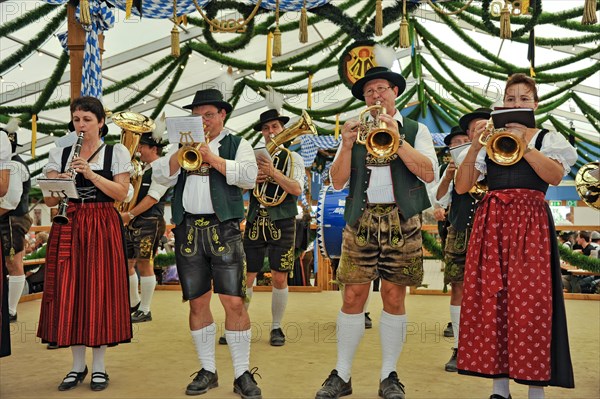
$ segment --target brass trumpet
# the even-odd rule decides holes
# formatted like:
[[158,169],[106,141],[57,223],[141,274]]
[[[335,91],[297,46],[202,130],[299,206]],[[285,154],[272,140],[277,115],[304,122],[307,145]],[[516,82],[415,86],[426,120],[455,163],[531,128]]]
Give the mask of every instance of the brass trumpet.
[[[182,147],[178,151],[177,156],[178,162],[181,168],[188,171],[193,172],[199,170],[202,164],[203,160],[199,150],[201,145],[205,144],[208,145],[209,139],[207,134],[205,143],[198,143],[191,141],[182,141]],[[181,137],[187,138],[190,136],[184,135]],[[203,125],[203,128],[206,129],[206,125]]]
[[[360,113],[359,118],[359,130],[356,142],[365,146],[368,152],[375,158],[386,158],[391,156],[397,152],[400,144],[400,138],[398,134],[387,128],[387,124],[378,117],[382,114],[386,114],[386,109],[378,102],[377,104],[369,107]],[[365,116],[373,110],[379,110],[379,112],[375,115],[371,121],[367,121]]]
[[522,142],[504,128],[500,128],[498,129],[494,127],[492,119],[490,117],[486,125],[485,131],[489,133],[486,136],[482,135],[479,138],[479,143],[486,147],[486,151],[490,159],[494,162],[502,166],[509,166],[518,162],[523,156],[525,151],[525,147]]

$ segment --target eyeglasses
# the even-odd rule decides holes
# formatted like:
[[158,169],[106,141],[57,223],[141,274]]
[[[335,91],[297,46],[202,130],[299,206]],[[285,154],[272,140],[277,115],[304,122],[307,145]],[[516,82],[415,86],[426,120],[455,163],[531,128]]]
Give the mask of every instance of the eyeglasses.
[[210,120],[214,118],[218,113],[213,113],[209,112],[202,115],[200,115],[203,119],[208,120]]
[[391,88],[390,86],[385,87],[383,86],[378,86],[377,88],[371,89],[368,90],[363,93],[364,97],[369,97],[373,96],[376,91],[379,95],[380,94],[387,90]]

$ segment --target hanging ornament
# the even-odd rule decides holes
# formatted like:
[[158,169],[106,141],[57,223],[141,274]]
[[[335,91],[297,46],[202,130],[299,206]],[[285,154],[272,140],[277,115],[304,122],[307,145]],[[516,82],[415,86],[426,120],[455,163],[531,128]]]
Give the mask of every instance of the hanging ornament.
[[131,12],[133,5],[133,0],[127,0],[126,3],[126,10],[125,8],[126,13],[125,18],[126,20],[130,18],[131,14]]
[[91,23],[90,7],[89,0],[81,0],[79,5],[80,7],[80,23],[83,25],[90,25]]
[[276,26],[274,32],[273,52],[273,56],[280,56],[282,53],[281,32],[279,28],[279,0],[276,0],[276,9],[275,20]]
[[383,33],[383,19],[382,4],[382,0],[376,0],[376,7],[375,24],[375,28],[374,32],[375,36],[381,36]]
[[597,0],[585,0],[583,17],[581,22],[583,25],[587,25],[596,24],[597,22],[596,12],[597,4]]
[[306,0],[304,0],[303,4],[303,8],[301,9],[301,13],[299,31],[299,41],[302,43],[307,43],[308,41],[308,20],[306,6]]
[[37,115],[33,113],[31,121],[31,157],[33,158],[37,157],[35,152],[36,148],[37,136]]
[[339,112],[336,116],[335,130],[334,137],[336,141],[338,140],[340,131],[340,116]]
[[177,15],[177,0],[173,0],[173,17],[174,25],[171,31],[171,56],[177,59],[180,55],[180,43],[179,36],[178,23],[179,19]]
[[312,105],[312,81],[313,75],[314,74],[310,73],[308,75],[308,79],[307,98],[307,109],[311,109]]
[[402,19],[400,24],[399,33],[399,48],[408,48],[410,45],[409,32],[409,28],[408,30],[409,25],[407,19],[406,4],[406,0],[403,0],[403,12]]
[[504,5],[501,11],[500,20],[500,38],[505,39],[511,39],[512,36],[510,20],[510,11],[508,6],[509,0],[505,0]]

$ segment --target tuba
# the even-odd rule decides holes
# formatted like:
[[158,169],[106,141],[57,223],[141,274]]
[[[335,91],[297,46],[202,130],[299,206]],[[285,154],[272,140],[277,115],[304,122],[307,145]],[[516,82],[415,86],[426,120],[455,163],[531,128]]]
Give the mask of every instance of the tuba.
[[587,206],[600,210],[600,162],[591,162],[582,166],[579,170],[575,178],[575,184],[577,192]]
[[[317,135],[317,131],[310,117],[304,109],[301,118],[293,125],[287,128],[274,137],[266,144],[266,148],[273,160],[274,167],[288,174],[289,178],[293,172],[294,165],[291,153],[287,148],[279,147],[282,145],[293,140],[302,135],[307,134]],[[269,207],[280,205],[288,194],[273,180],[268,178],[265,182],[257,184],[253,190],[253,194],[261,205]],[[284,150],[287,154],[285,161],[281,166],[281,158],[276,154]]]
[[115,206],[119,212],[128,212],[135,207],[137,199],[141,186],[143,174],[143,169],[141,163],[136,158],[137,148],[142,134],[150,132],[154,129],[155,125],[151,119],[141,114],[128,111],[124,111],[112,115],[112,121],[122,129],[121,138],[121,142],[129,151],[134,172],[130,178],[130,182],[134,189],[133,198],[128,202],[115,201]]
[[503,128],[498,129],[494,127],[491,117],[487,122],[486,129],[487,134],[484,138],[482,134],[479,138],[479,143],[486,147],[486,151],[490,159],[497,164],[504,166],[509,166],[515,164],[523,157],[525,150],[525,146],[519,139]]
[[[386,158],[391,156],[397,152],[400,144],[400,136],[391,130],[387,128],[387,124],[379,119],[379,115],[387,113],[385,108],[378,103],[369,107],[360,113],[359,118],[359,133],[356,142],[366,146],[367,151],[375,158]],[[370,122],[365,120],[365,115],[373,110],[380,110]]]

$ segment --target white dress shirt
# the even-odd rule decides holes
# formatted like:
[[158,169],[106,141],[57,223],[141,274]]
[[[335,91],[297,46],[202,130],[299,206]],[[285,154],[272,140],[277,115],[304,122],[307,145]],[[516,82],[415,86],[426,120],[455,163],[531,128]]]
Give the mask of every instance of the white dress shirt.
[[[133,174],[133,167],[131,161],[131,156],[128,149],[122,144],[115,144],[114,146],[111,170],[113,176],[123,173]],[[61,164],[63,148],[58,147],[50,150],[49,155],[49,161],[43,169],[43,171],[46,176],[51,171],[61,172]],[[89,164],[91,170],[102,170],[104,165],[104,158],[107,146],[104,146]],[[66,171],[73,157],[74,147],[73,145],[69,154],[65,169]]]
[[[150,184],[142,182],[141,186],[150,185],[148,190],[147,195],[159,202],[165,194],[169,188],[169,187],[161,184],[156,181],[154,177],[154,169],[152,177]],[[152,162],[145,165],[142,174],[146,172],[149,169],[153,167],[153,165],[157,160]]]
[[[258,171],[254,152],[248,141],[242,138],[237,150],[235,160],[226,160],[226,181],[228,185],[236,186],[242,189],[253,189],[255,184]],[[215,214],[211,198],[209,176],[203,176],[192,174],[187,177],[183,193],[183,210],[192,214]],[[176,147],[165,156],[153,162],[153,179],[160,184],[170,187],[176,184],[181,168],[176,171],[173,175],[169,175],[170,171],[169,163],[171,156],[180,149]],[[218,155],[221,141],[224,137],[230,134],[228,130],[224,130],[215,138],[208,143],[211,152]]]
[[4,161],[4,169],[10,169],[10,175],[8,191],[4,197],[0,197],[0,208],[8,210],[14,210],[19,204],[23,190],[22,184],[29,179],[29,173],[26,167],[22,163],[15,161]]
[[[386,166],[367,166],[371,171],[370,178],[367,190],[367,199],[369,203],[392,203],[396,202],[394,198],[391,171],[390,165]],[[437,170],[437,157],[435,151],[431,134],[426,126],[422,123],[418,123],[418,128],[413,147],[422,154],[429,158],[431,162],[434,171]],[[403,124],[403,117],[397,109],[393,117],[402,126]],[[333,162],[335,162],[342,146],[341,142]]]
[[5,165],[3,163],[11,160],[12,151],[12,147],[9,138],[8,140],[8,136],[5,131],[0,131],[0,170],[8,169],[11,165]]

